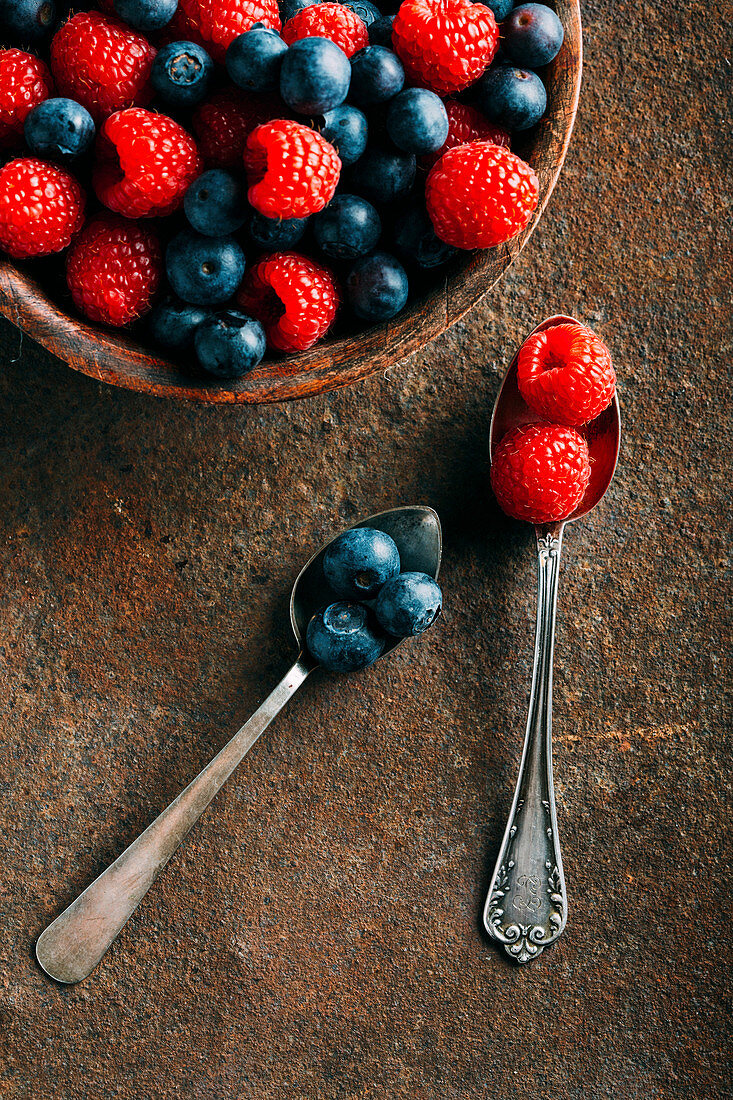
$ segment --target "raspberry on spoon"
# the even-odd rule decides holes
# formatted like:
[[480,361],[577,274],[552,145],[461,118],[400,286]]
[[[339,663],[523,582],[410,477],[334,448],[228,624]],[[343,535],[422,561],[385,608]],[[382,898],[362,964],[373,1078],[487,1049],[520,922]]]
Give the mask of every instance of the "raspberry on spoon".
[[580,426],[594,419],[611,403],[615,392],[615,374],[608,348],[589,328],[574,324],[560,324],[533,334],[527,339],[520,350],[517,362],[517,381],[522,397],[532,409],[546,419],[567,426]]

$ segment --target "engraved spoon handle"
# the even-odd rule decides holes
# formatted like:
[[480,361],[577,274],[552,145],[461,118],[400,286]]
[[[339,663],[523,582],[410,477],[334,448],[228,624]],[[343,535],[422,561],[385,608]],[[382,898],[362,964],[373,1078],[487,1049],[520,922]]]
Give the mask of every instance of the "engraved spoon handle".
[[484,925],[491,936],[503,944],[508,954],[521,963],[536,957],[562,934],[567,918],[567,901],[558,834],[552,770],[552,670],[558,582],[563,523],[537,529],[538,595],[533,676],[525,740],[516,789],[509,818],[489,890],[484,913]]
[[290,670],[251,717],[200,773],[121,855],[63,912],[43,932],[35,946],[38,962],[50,976],[63,983],[73,983],[86,977],[102,958],[159,874],[234,770],[267,727],[316,666],[301,655]]

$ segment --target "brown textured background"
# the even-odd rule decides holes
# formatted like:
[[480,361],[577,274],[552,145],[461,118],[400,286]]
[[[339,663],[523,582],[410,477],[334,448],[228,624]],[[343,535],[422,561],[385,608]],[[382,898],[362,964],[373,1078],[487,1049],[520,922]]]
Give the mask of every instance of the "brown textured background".
[[[723,229],[731,106],[723,4],[606,4],[584,4],[587,69],[578,123],[564,175],[540,229],[503,284],[461,325],[384,378],[305,403],[254,410],[196,409],[111,390],[75,374],[3,325],[0,551],[1,876],[0,1095],[15,1100],[281,1100],[471,1100],[479,1096],[622,1100],[729,1096],[725,1068],[730,929],[728,688],[730,472],[729,259]],[[523,970],[508,964],[479,931],[479,917],[514,783],[528,694],[534,609],[532,533],[499,517],[485,491],[487,422],[498,382],[516,344],[543,316],[562,310],[586,319],[609,341],[620,373],[625,435],[619,474],[602,509],[566,535],[556,671],[556,773],[570,900],[569,927],[557,947]],[[197,771],[283,672],[292,653],[285,602],[298,565],[326,536],[364,514],[415,500],[436,506],[445,527],[445,619],[433,633],[360,677],[311,680],[226,788],[92,978],[67,989],[48,981],[33,962],[32,945],[40,931]]]

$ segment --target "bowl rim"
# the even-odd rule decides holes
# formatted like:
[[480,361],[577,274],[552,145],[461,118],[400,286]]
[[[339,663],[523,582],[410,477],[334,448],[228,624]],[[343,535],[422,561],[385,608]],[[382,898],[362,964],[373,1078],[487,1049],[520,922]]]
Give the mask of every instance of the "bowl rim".
[[172,361],[149,351],[125,334],[82,321],[58,307],[36,281],[29,269],[0,258],[0,313],[74,369],[103,382],[134,391],[205,404],[256,404],[289,401],[347,386],[390,367],[426,345],[460,319],[493,287],[525,246],[547,206],[565,160],[578,107],[582,72],[582,32],[579,0],[556,0],[555,6],[566,33],[560,53],[544,73],[550,110],[534,132],[524,156],[532,163],[539,181],[539,203],[528,226],[510,242],[492,249],[474,252],[449,264],[441,282],[392,321],[354,334],[324,341],[308,351],[285,358],[268,358],[241,379],[215,381],[195,367],[193,351],[187,363]]

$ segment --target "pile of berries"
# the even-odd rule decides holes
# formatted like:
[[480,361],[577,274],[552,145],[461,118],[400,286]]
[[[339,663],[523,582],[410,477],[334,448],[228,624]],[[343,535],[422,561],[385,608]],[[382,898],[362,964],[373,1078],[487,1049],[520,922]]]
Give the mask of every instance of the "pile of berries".
[[575,323],[560,323],[531,335],[522,346],[517,357],[517,384],[528,410],[537,420],[512,429],[500,441],[492,458],[491,483],[500,506],[510,516],[537,524],[561,521],[572,515],[583,500],[591,476],[591,462],[586,436],[592,423],[612,402],[617,386],[609,349],[588,327]]
[[434,623],[442,608],[442,594],[437,582],[428,574],[411,571],[402,572],[399,550],[392,537],[378,528],[361,527],[351,529],[336,538],[326,549],[323,559],[324,576],[338,600],[320,609],[308,623],[305,642],[313,658],[327,671],[350,672],[367,667],[380,657],[389,641],[419,635]]
[[19,260],[66,252],[66,284],[77,310],[93,321],[122,327],[148,315],[149,332],[159,346],[178,353],[193,346],[204,369],[220,377],[238,377],[258,364],[268,347],[281,352],[304,351],[325,335],[341,310],[365,323],[384,322],[396,316],[422,284],[421,277],[463,249],[494,247],[523,231],[538,203],[538,183],[532,168],[510,149],[512,135],[536,125],[546,109],[545,85],[534,70],[551,62],[563,43],[562,25],[550,7],[532,3],[512,7],[512,0],[407,0],[383,13],[371,1],[237,0],[101,0],[57,26],[53,0],[0,0],[0,78],[0,248]]

